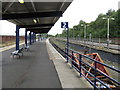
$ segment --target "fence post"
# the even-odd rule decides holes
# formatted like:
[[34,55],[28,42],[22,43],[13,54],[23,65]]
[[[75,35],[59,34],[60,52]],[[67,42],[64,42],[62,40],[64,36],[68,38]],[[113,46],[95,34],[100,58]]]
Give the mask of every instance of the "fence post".
[[80,77],[82,77],[82,65],[81,67],[82,63],[82,56],[83,55],[79,54],[79,64],[80,68],[79,66]]
[[68,47],[67,49],[67,64],[68,62]]
[[97,76],[96,71],[97,68],[96,61],[94,61],[94,69],[95,67],[94,72],[94,77],[95,75],[94,82],[94,90],[96,90],[96,74]]
[[68,48],[66,46],[65,51],[66,59],[67,61],[66,62],[68,63]]
[[69,47],[69,28],[67,28],[67,40],[66,44],[67,52],[67,62],[68,64],[68,59]]
[[73,63],[74,57],[73,50],[72,53],[72,58],[71,65],[73,68]]

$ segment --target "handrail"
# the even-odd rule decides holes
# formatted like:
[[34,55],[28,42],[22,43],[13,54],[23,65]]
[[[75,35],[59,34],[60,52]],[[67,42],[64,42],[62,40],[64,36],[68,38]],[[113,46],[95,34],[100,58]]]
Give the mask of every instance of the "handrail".
[[[89,57],[85,55],[81,54],[82,56],[87,58],[98,63],[107,67],[119,73],[120,73],[120,70],[117,69],[109,66],[106,64],[100,63],[102,62],[96,61],[96,60]],[[73,49],[67,49],[74,52],[80,54],[79,52],[75,51],[71,50]]]
[[[120,84],[120,82],[119,82],[116,80],[103,73],[99,70],[96,69],[97,73],[98,72],[111,80],[113,80],[115,83]],[[95,69],[95,68],[88,64],[88,63],[81,61],[83,63],[87,65],[93,69]],[[76,63],[73,59],[72,61],[78,65],[80,64]],[[69,58],[71,59],[70,56]],[[77,59],[79,60],[78,57]],[[75,56],[75,58],[76,58],[76,57]]]
[[[80,69],[77,69],[77,67],[73,65],[71,66],[74,67],[80,74],[80,76],[84,76],[89,82],[90,83],[94,86],[94,89],[98,88],[97,89],[99,88],[97,87],[96,86],[96,82],[98,82],[102,84],[104,86],[110,90],[111,90],[111,88],[103,82],[103,81],[96,77],[96,73],[98,72],[109,79],[113,82],[114,82],[116,86],[116,83],[118,87],[120,84],[120,82],[119,82],[106,74],[96,68],[96,65],[97,63],[102,65],[110,69],[119,73],[120,73],[120,70],[118,70],[115,68],[111,67],[106,64],[100,62],[90,57],[89,57],[86,55],[81,54],[78,52],[71,49],[68,49],[68,54],[66,54],[68,58],[69,56],[70,59],[68,60],[70,60],[80,67]],[[94,77],[94,82],[95,80],[94,84],[90,82],[92,81],[82,73],[81,70],[83,70],[87,72],[87,73],[93,77]],[[93,74],[85,69],[82,65],[81,67],[81,62],[83,65],[83,63],[88,66],[92,68],[93,70],[94,68],[94,74]],[[94,61],[95,65],[94,67],[90,65],[82,60],[83,57],[88,59],[92,61]],[[74,56],[74,55],[72,54],[75,53],[79,54],[80,57],[79,58]],[[80,60],[79,61],[80,63],[79,64],[73,60],[73,58],[74,57],[74,59]],[[70,56],[71,56],[73,57],[71,58]],[[67,51],[67,48],[65,48],[66,49]],[[70,53],[71,50],[71,54]]]
[[[111,80],[113,80],[115,83],[120,84],[120,82],[119,82],[116,80],[103,73],[99,70],[96,69],[97,73],[98,72]],[[87,65],[93,69],[95,69],[95,68],[91,66],[85,62],[81,61],[83,63]],[[73,59],[72,61],[78,65],[80,64],[76,63]],[[79,60],[76,56],[75,58]],[[98,60],[98,62],[99,62],[99,61]]]
[[[95,78],[95,76],[91,73],[88,71],[82,66],[82,70],[83,69],[87,72],[92,76]],[[92,81],[83,74],[82,75],[86,78],[87,78],[88,81],[93,85],[94,85]],[[73,67],[80,73],[78,68],[76,68],[73,64],[72,67]],[[96,79],[100,82],[102,82],[100,83],[104,85],[104,83],[100,80],[97,78]],[[73,61],[78,65],[80,64],[77,63],[69,57],[72,61]],[[104,86],[110,89],[111,90],[111,88],[110,88],[106,85]],[[96,86],[97,85],[93,86],[96,87]],[[92,67],[92,66],[91,65],[91,67]],[[97,88],[98,88],[98,87],[97,86]]]
[[[81,59],[83,59],[83,57],[88,59],[92,61],[97,64],[97,63],[109,68],[112,70],[116,71],[116,72],[120,73],[120,70],[118,70],[115,68],[109,66],[105,64],[95,60],[95,59],[92,58],[87,56],[88,55],[84,55],[79,52],[75,51],[71,49],[70,49],[69,48],[67,53],[67,48],[65,48],[65,51],[57,46],[55,43],[54,46],[61,50],[66,55],[66,59],[68,59],[67,63],[68,62],[72,64],[70,65],[77,70],[80,74],[80,77],[84,76],[91,85],[94,86],[94,90],[96,89],[100,90],[99,89],[103,87],[98,87],[96,84],[96,82],[102,83],[100,84],[104,86],[103,88],[109,88],[107,89],[112,90],[112,88],[105,84],[103,81],[96,77],[96,73],[98,72],[102,75],[106,77],[111,80],[111,81],[115,83],[116,86],[120,87],[119,84],[120,86],[120,82],[119,82],[111,77],[104,73],[101,72],[103,71],[98,70],[94,65],[94,67],[89,65],[89,64],[85,62]],[[84,64],[90,67],[95,71],[94,74],[93,74],[85,69],[82,65],[83,64]],[[94,81],[92,81],[87,77],[86,76],[86,75],[82,73],[82,69],[83,70],[90,74],[94,79]],[[73,53],[75,53],[79,54],[79,58],[74,56]],[[79,67],[79,68],[74,65],[73,64],[72,62],[76,63]],[[79,61],[79,63],[75,62],[74,59],[80,60]],[[72,54],[70,54],[70,50],[71,51]]]

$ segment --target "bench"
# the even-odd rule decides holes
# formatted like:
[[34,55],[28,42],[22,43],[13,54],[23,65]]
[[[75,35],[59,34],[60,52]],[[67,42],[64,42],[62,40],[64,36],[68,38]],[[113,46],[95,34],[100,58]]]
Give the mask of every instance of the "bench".
[[29,46],[23,45],[23,50],[24,48],[27,52],[29,50]]
[[24,49],[28,51],[29,50],[29,46],[25,46]]
[[23,57],[23,48],[19,48],[21,49],[11,52],[12,57],[14,58],[14,56],[19,56],[19,59],[21,54]]

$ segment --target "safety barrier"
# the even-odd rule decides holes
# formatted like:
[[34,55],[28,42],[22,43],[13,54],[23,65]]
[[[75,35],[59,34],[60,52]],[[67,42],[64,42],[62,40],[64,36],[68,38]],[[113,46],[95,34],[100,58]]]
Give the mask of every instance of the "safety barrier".
[[[100,66],[101,68],[101,65],[110,69],[118,73],[119,74],[120,74],[120,70],[118,70],[114,68],[110,67],[112,66],[107,65],[102,62],[100,61],[102,60],[94,60],[97,59],[101,59],[99,55],[96,55],[96,58],[95,55],[97,53],[89,54],[89,57],[88,54],[84,55],[79,52],[75,51],[74,50],[65,48],[65,51],[59,47],[55,44],[50,41],[53,46],[60,52],[62,52],[61,54],[65,57],[66,57],[67,62],[71,63],[71,67],[75,68],[80,74],[80,77],[84,76],[89,83],[94,87],[94,90],[98,89],[99,90],[105,88],[108,90],[108,89],[110,90],[115,89],[115,90],[119,88],[120,88],[120,82],[111,77],[105,67],[103,71],[101,71],[103,70],[99,68],[99,69],[96,67]],[[92,61],[92,63],[90,64],[87,62]],[[100,75],[102,76],[98,76],[98,74]],[[88,76],[92,76],[92,78],[90,77]],[[77,56],[74,55],[77,54]],[[89,68],[89,69],[87,68],[88,66]],[[93,72],[90,72],[91,71]],[[105,82],[106,81],[108,82]],[[107,84],[108,83],[110,84]]]
[[114,88],[120,88],[120,82],[111,77],[106,68],[106,67],[118,73],[120,73],[120,70],[118,70],[106,64],[104,64],[100,57],[97,53],[89,54],[84,55],[79,53],[80,52],[75,51],[71,49],[67,49],[66,47],[65,52],[66,50],[66,56],[67,62],[71,63],[71,66],[77,70],[80,74],[80,77],[84,76],[89,82],[92,86],[93,85],[95,90],[98,89],[98,90],[102,88],[106,88],[110,90],[112,90]]

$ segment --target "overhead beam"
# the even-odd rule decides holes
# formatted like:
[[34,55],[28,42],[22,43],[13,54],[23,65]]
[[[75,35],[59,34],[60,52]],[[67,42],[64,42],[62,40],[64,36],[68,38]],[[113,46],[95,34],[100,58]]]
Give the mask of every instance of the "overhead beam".
[[20,28],[26,28],[39,27],[43,27],[50,26],[54,26],[54,23],[49,23],[47,24],[40,24],[28,25],[19,25]]
[[29,30],[32,32],[45,32],[50,30],[48,29],[44,30]]
[[38,33],[48,33],[49,31],[50,30],[46,30],[44,31],[33,31],[31,32]]
[[7,14],[2,14],[2,19],[4,20],[15,19],[19,19],[30,18],[34,18],[47,17],[61,17],[62,15],[62,11],[54,11],[50,12],[41,12],[27,13],[21,13]]
[[30,29],[25,29],[28,31],[41,31],[50,30],[52,28],[34,28]]
[[36,12],[36,10],[33,0],[31,0],[31,4],[33,8],[34,12]]
[[[65,4],[65,2],[63,2],[60,7],[59,10],[60,12],[61,10]],[[56,19],[56,16],[53,20],[54,23]]]
[[15,0],[13,2],[9,2],[5,9],[4,8],[3,13],[4,13],[14,4]]

